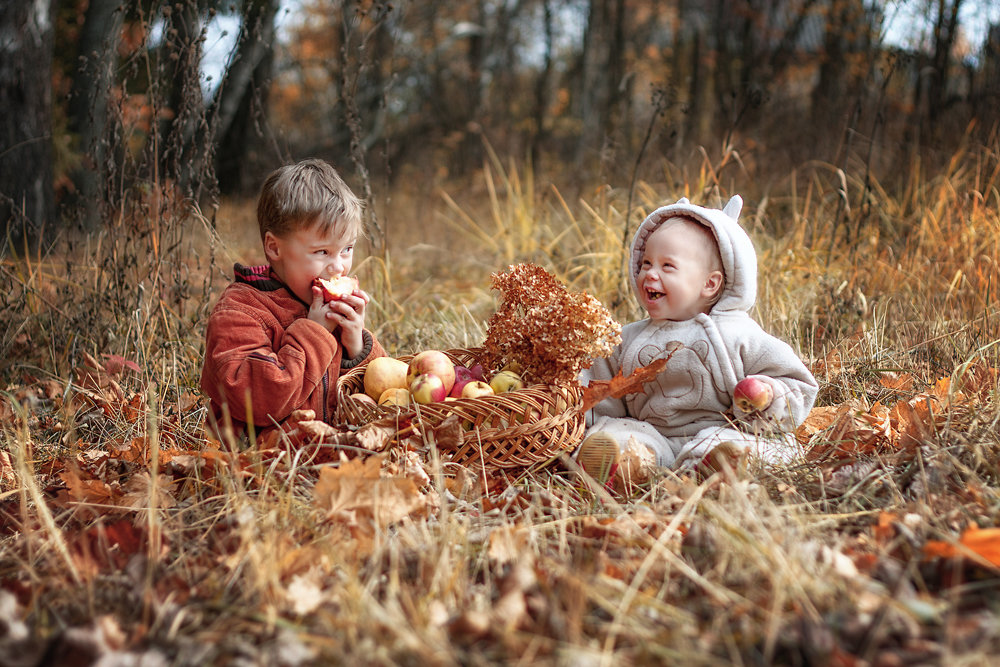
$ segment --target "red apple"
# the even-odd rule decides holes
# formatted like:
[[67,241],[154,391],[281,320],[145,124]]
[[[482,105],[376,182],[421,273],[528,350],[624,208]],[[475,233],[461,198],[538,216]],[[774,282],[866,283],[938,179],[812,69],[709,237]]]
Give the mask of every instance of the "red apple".
[[424,373],[415,377],[410,385],[409,390],[413,400],[417,403],[424,404],[442,401],[449,395],[440,377],[431,373]]
[[770,405],[773,399],[773,391],[771,385],[754,377],[747,377],[740,381],[734,389],[734,401],[740,410],[747,413],[766,410]]
[[313,284],[320,288],[324,302],[341,299],[342,297],[350,294],[360,286],[356,277],[342,276],[341,277],[329,279],[318,277],[313,280]]
[[407,385],[412,386],[413,382],[419,375],[430,374],[437,376],[442,382],[445,397],[449,394],[454,386],[456,377],[454,365],[450,358],[443,352],[436,350],[425,350],[415,355],[409,363],[407,377]]
[[463,389],[467,384],[478,379],[468,367],[460,365],[454,366],[455,378],[455,382],[448,396],[461,397]]
[[461,398],[474,398],[494,395],[495,393],[492,387],[486,382],[479,380],[473,380],[465,384],[461,394]]

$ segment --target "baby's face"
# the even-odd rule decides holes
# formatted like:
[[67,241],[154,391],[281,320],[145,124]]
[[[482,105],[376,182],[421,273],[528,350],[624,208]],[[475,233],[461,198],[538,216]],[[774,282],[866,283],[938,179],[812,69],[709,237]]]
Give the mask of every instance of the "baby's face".
[[272,267],[281,280],[301,299],[308,304],[312,302],[312,280],[317,277],[329,279],[347,275],[352,267],[355,242],[354,236],[341,235],[335,232],[321,232],[319,226],[313,225],[296,230],[279,237],[268,232],[264,241],[265,251]]
[[636,279],[640,301],[651,319],[679,321],[686,320],[710,309],[711,300],[717,290],[721,288],[722,275],[720,271],[711,269],[710,252],[714,251],[704,234],[695,227],[698,223],[667,221],[648,237],[641,265]]

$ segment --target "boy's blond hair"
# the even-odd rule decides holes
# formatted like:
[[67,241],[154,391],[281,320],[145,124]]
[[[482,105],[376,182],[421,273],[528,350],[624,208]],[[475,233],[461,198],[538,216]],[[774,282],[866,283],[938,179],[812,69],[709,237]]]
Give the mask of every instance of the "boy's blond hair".
[[268,231],[279,237],[302,228],[317,225],[321,233],[335,232],[345,236],[363,234],[362,214],[363,204],[329,163],[319,159],[307,159],[296,163],[278,168],[269,175],[262,186],[257,205],[257,217],[262,241]]

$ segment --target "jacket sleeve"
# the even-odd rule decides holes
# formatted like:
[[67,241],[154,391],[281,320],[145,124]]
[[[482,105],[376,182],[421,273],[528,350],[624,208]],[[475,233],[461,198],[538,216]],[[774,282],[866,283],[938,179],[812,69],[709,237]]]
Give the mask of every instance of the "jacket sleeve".
[[764,411],[749,413],[741,411],[734,401],[733,410],[736,419],[757,427],[768,426],[786,432],[794,431],[807,417],[814,404],[818,391],[818,382],[791,347],[779,339],[762,332],[762,337],[742,349],[743,372],[737,381],[751,376],[770,385],[773,391],[773,401]]
[[[619,345],[609,357],[596,359],[590,368],[582,370],[579,377],[581,385],[586,387],[593,381],[609,381],[620,371],[620,362],[621,346]],[[600,402],[586,413],[586,425],[591,427],[597,417],[605,416],[610,417],[627,417],[627,407],[623,398],[613,398],[609,397]]]
[[205,366],[202,377],[202,390],[218,404],[227,404],[234,419],[263,426],[282,421],[295,409],[305,404],[309,397],[325,379],[329,368],[334,362],[339,365],[342,349],[335,337],[320,325],[305,318],[293,320],[273,344],[267,324],[256,314],[237,306],[215,311],[210,319],[206,336]]

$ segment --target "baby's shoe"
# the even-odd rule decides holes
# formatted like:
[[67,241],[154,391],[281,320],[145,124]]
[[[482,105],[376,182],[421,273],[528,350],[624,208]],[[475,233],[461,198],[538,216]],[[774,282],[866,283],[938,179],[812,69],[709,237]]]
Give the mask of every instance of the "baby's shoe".
[[619,446],[617,442],[609,433],[602,431],[596,431],[584,439],[578,451],[576,459],[578,464],[596,481],[602,485],[607,484],[609,480],[613,478],[618,467],[619,459]]
[[638,441],[634,437],[630,437],[628,442],[622,450],[619,456],[619,464],[613,481],[615,489],[626,495],[631,495],[640,486],[649,482],[652,478],[657,467],[656,456],[653,451]]

